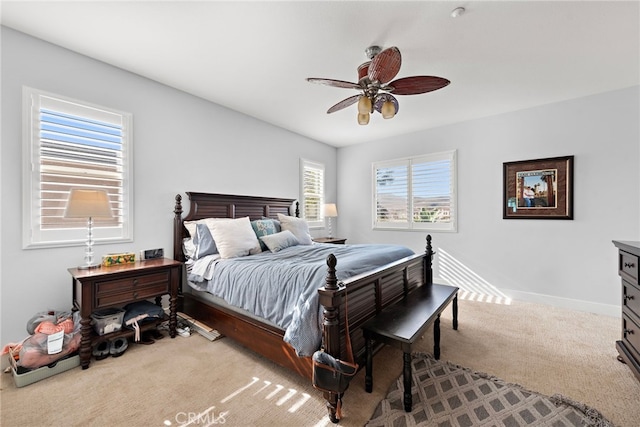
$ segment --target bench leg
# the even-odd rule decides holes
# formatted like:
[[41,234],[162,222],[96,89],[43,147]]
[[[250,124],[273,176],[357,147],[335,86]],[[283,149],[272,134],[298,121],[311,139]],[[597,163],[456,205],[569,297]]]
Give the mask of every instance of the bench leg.
[[404,399],[404,406],[405,412],[411,412],[412,408],[412,395],[411,390],[412,382],[411,353],[403,352],[403,371],[404,393],[403,395]]
[[452,307],[453,315],[453,328],[454,330],[458,330],[458,297],[456,292],[455,298],[454,296]]
[[371,394],[373,385],[372,374],[372,363],[373,359],[372,350],[372,341],[370,337],[365,337],[366,356],[366,360],[365,383],[365,391]]
[[434,339],[434,358],[439,361],[440,355],[440,315],[439,313],[434,321],[433,329]]

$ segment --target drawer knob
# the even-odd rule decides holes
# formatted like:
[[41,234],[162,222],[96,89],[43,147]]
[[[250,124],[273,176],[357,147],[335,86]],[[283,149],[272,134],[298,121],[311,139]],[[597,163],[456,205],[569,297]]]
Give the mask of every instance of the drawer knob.
[[133,298],[138,298],[138,294],[139,293],[135,292],[134,291]]
[[627,268],[633,268],[635,267],[635,263],[631,262],[624,262],[624,267]]
[[632,329],[626,329],[626,327],[623,331],[624,335],[627,336],[625,335],[630,335],[634,334],[634,330]]
[[632,295],[625,295],[624,298],[626,300],[634,300],[634,296]]
[[133,284],[134,286],[138,284],[138,279],[134,279],[133,282]]

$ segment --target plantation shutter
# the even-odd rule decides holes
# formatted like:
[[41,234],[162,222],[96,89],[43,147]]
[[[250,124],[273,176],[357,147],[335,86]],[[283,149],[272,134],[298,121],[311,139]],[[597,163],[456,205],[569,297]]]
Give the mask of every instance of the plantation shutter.
[[409,197],[410,192],[409,183],[409,161],[407,160],[379,163],[375,170],[376,202],[375,211],[375,221],[378,226],[387,227],[408,227]]
[[374,163],[373,167],[374,187],[374,229],[412,229],[446,231],[455,231],[457,227],[456,220],[456,181],[455,177],[456,167],[456,151]]
[[451,214],[453,197],[451,160],[446,156],[433,155],[412,160],[412,202],[413,220],[417,223],[450,223],[452,219]]
[[95,218],[93,224],[95,240],[121,240],[130,238],[130,227],[128,214],[129,184],[128,134],[130,117],[125,114],[31,91],[29,98],[31,105],[31,170],[30,212],[31,219],[26,246],[70,243],[83,240],[86,235],[87,219],[63,217],[70,190],[74,188],[85,189],[102,189],[107,191],[113,215],[112,219]]
[[323,213],[324,197],[324,165],[318,163],[302,160],[302,167],[303,209],[303,214],[310,226],[322,226],[324,219]]

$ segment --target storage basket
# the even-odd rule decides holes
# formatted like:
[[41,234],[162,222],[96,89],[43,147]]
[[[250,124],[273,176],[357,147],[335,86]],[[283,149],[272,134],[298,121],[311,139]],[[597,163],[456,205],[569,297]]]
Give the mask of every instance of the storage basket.
[[80,365],[80,358],[78,354],[57,361],[47,366],[45,366],[22,373],[19,374],[17,364],[12,350],[10,350],[8,354],[10,361],[12,374],[17,388],[19,388],[36,382],[71,369]]

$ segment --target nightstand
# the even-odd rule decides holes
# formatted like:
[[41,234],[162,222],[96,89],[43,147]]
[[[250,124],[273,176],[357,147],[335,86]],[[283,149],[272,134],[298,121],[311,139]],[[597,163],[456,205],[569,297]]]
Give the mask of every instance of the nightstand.
[[[162,296],[168,293],[170,306],[169,321],[169,333],[172,339],[176,334],[176,305],[182,273],[182,263],[169,259],[162,258],[135,262],[130,264],[124,264],[85,270],[69,267],[68,272],[72,275],[73,303],[73,311],[80,311],[81,321],[81,327],[80,360],[82,369],[88,369],[90,362],[93,345],[103,340],[132,336],[135,331],[124,328],[116,332],[99,336],[95,334],[91,325],[91,315],[95,310],[115,306],[121,307],[131,302],[155,298],[156,304],[160,305]],[[149,323],[146,328],[155,327],[157,323]]]
[[341,244],[345,244],[345,243],[347,239],[346,238],[330,237],[320,237],[311,239],[315,242],[320,243]]

